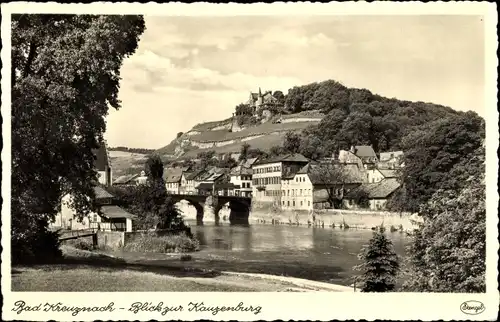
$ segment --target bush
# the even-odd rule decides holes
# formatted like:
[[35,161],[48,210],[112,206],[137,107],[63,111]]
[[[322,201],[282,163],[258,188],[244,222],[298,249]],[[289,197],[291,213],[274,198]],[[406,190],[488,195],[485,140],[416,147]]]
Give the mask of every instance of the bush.
[[90,251],[98,249],[98,247],[94,246],[92,242],[92,239],[86,238],[77,238],[79,239],[68,240],[63,243],[66,245],[71,246],[77,249]]
[[59,233],[56,231],[51,231],[46,228],[46,224],[42,222],[38,223],[32,223],[31,230],[27,230],[23,233],[21,233],[15,229],[13,229],[11,237],[11,256],[12,264],[43,263],[49,263],[62,257],[62,253],[60,249]]
[[199,250],[199,241],[193,237],[189,237],[184,233],[176,235],[170,235],[160,236],[154,232],[149,233],[145,233],[138,236],[133,240],[125,245],[124,249],[128,251],[139,252],[154,252],[161,253],[176,252],[178,253],[195,251]]

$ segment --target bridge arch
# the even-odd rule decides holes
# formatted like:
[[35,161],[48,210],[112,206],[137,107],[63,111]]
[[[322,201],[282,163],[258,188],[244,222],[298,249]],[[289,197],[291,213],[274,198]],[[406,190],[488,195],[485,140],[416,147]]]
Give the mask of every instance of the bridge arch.
[[219,221],[219,213],[227,203],[229,210],[229,220],[231,224],[243,224],[248,225],[248,219],[251,207],[251,197],[231,196],[186,195],[175,194],[170,196],[174,202],[186,201],[196,209],[196,218],[199,225],[203,224],[203,219],[206,206],[209,206],[214,213],[216,225]]

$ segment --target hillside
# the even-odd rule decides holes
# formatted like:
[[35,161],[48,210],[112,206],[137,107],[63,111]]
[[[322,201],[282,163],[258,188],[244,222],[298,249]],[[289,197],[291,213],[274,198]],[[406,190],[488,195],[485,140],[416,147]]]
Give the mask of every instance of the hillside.
[[[385,97],[372,93],[366,89],[348,88],[336,81],[328,80],[326,81],[291,88],[285,97],[283,107],[267,109],[265,119],[260,110],[259,118],[253,120],[253,125],[239,126],[237,117],[199,124],[155,152],[165,159],[179,159],[196,156],[197,152],[213,150],[218,153],[228,153],[239,152],[242,144],[247,143],[256,148],[267,152],[271,147],[282,144],[286,132],[300,132],[302,150],[310,146],[316,148],[305,152],[311,156],[328,155],[341,148],[346,148],[354,144],[360,145],[367,144],[372,145],[377,152],[400,148],[402,138],[417,126],[459,113],[451,108],[431,103],[414,102]],[[248,104],[239,110],[252,110]],[[248,119],[257,116],[253,115],[243,116]]]
[[110,159],[111,165],[113,172],[113,181],[120,176],[128,174],[133,174],[140,173],[144,168],[145,163],[147,159],[147,154],[135,153],[128,152],[122,151],[110,150],[108,151]]
[[221,121],[209,122],[196,125],[190,130],[174,140],[164,147],[160,148],[156,152],[165,159],[172,159],[188,157],[194,157],[199,152],[213,150],[219,153],[230,153],[239,152],[242,144],[247,143],[256,148],[267,151],[272,147],[281,143],[286,132],[291,131],[299,131],[318,124],[324,116],[322,113],[316,112],[313,113],[307,112],[281,116],[281,123],[274,123],[270,121],[253,126],[248,127],[236,132],[229,131],[233,122],[232,118]]

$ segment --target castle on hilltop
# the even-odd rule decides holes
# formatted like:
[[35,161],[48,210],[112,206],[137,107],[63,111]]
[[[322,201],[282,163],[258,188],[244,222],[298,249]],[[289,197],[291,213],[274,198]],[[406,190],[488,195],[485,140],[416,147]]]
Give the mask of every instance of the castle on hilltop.
[[266,91],[263,95],[260,88],[259,86],[259,90],[257,94],[252,92],[251,91],[249,99],[246,103],[253,108],[253,112],[255,113],[259,111],[260,110],[266,109],[275,105],[278,104],[278,100],[273,96],[271,91]]

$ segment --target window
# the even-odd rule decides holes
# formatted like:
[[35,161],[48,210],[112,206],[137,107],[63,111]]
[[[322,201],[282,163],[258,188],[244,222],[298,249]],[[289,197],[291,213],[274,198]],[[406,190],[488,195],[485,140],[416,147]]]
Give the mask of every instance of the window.
[[282,205],[284,206],[285,205],[285,201],[282,201]]
[[290,190],[287,190],[287,195],[290,196]]
[[293,201],[293,205],[295,208],[295,201]]
[[310,206],[310,201],[308,201],[308,206]]
[[287,206],[290,206],[290,201],[287,201]]
[[302,189],[300,189],[300,194],[302,197]]
[[303,206],[303,201],[302,202],[301,200],[300,205]]

